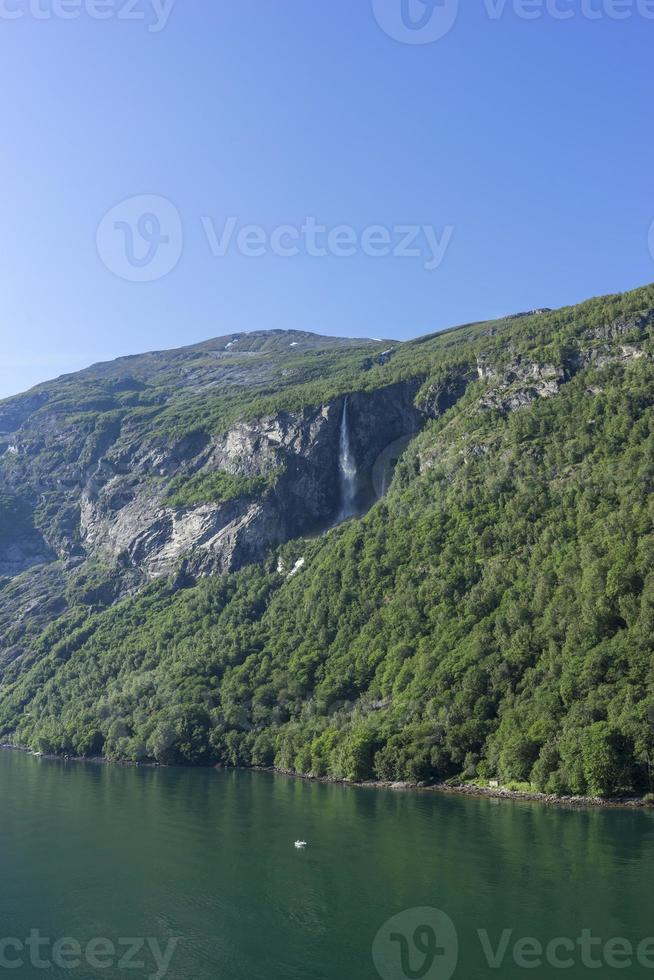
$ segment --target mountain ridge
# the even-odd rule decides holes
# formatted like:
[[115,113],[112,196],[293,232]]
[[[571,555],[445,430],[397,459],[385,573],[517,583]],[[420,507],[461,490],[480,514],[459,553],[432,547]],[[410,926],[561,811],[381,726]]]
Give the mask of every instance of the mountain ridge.
[[222,354],[233,359],[235,355],[284,350],[284,343],[287,339],[289,351],[300,347],[301,351],[367,347],[371,345],[396,345],[401,342],[388,339],[354,338],[324,335],[302,330],[272,328],[268,330],[229,333],[191,344],[145,351],[138,353],[123,355],[109,360],[96,362],[76,371],[68,372],[36,384],[25,391],[6,396],[0,400],[0,411],[5,403],[22,398],[71,380],[89,380],[107,378],[117,374],[120,378],[122,368],[138,367],[141,362],[144,368],[157,362],[172,362],[206,354]]
[[[654,586],[651,485],[654,286],[572,307],[475,324],[382,349],[385,342],[350,341],[344,349],[270,349],[270,336],[257,351],[229,354],[230,372],[196,349],[187,364],[117,385],[115,377],[64,376],[51,399],[0,407],[0,629],[0,735],[42,750],[181,763],[261,764],[339,778],[501,779],[537,785],[550,793],[647,789],[654,749],[654,680],[648,595]],[[357,475],[357,516],[335,528],[340,510],[339,449],[345,397]]]

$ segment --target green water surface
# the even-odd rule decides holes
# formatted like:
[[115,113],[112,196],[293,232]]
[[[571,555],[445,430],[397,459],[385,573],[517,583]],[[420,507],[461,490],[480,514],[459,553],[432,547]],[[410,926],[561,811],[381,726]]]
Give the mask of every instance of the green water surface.
[[[171,980],[438,980],[486,977],[654,977],[654,946],[643,942],[654,935],[654,812],[570,810],[488,800],[328,786],[261,773],[118,767],[44,760],[0,750],[0,976],[94,978],[162,976],[150,945],[137,956],[127,942],[148,939],[162,954],[175,948],[165,974]],[[566,967],[533,953],[522,959],[514,944],[531,936],[543,946],[562,939],[554,954]],[[506,953],[494,968],[484,950],[497,948],[504,936]],[[583,929],[591,936],[590,961],[581,959]],[[53,958],[55,940],[73,940]],[[293,848],[296,837],[309,842],[304,852]],[[634,956],[629,960],[621,937],[633,944]],[[119,961],[128,954],[141,966]],[[35,935],[45,942],[33,953]],[[77,966],[75,942],[82,952]]]

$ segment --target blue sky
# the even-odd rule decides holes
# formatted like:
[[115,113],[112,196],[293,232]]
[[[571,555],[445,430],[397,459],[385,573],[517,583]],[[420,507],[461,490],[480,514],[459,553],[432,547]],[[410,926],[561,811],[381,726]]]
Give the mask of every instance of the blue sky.
[[[487,0],[462,0],[453,24],[456,0],[430,10],[420,0],[129,0],[28,0],[0,0],[0,81],[3,93],[0,136],[0,397],[100,359],[184,344],[235,331],[284,327],[351,336],[406,338],[461,322],[632,288],[654,280],[648,233],[654,218],[653,50],[654,4],[641,0]],[[325,229],[320,247],[307,244],[306,220]],[[400,17],[403,1],[415,23],[412,31]],[[441,38],[431,39],[417,29],[421,19]],[[418,255],[396,255],[403,240]]]

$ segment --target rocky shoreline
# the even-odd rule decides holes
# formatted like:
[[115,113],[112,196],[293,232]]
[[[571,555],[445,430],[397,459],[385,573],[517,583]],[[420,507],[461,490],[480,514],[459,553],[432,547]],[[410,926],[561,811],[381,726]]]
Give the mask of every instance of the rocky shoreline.
[[362,789],[380,789],[403,792],[435,793],[502,800],[518,802],[533,802],[545,805],[578,808],[609,808],[654,809],[654,802],[643,798],[633,797],[607,798],[583,796],[559,796],[552,794],[511,790],[502,787],[490,788],[464,783],[460,784],[434,783],[403,781],[373,781],[357,782],[332,778],[298,774],[288,770],[277,769],[273,767],[250,767],[255,771],[262,771],[313,782],[320,782]]
[[[574,808],[602,808],[654,809],[654,802],[644,798],[634,797],[607,798],[583,796],[559,796],[552,794],[511,790],[502,787],[490,788],[466,783],[456,784],[403,781],[371,781],[357,782],[327,776],[323,777],[272,767],[254,766],[250,767],[238,767],[245,771],[263,772],[311,782],[339,785],[357,789],[388,790],[398,792],[434,793],[520,802],[532,802],[544,805]],[[17,751],[48,761],[89,763],[107,765],[117,765],[129,768],[170,768],[155,761],[140,762],[111,759],[103,756],[87,757],[51,755],[35,752],[27,747],[14,745],[10,743],[0,743],[0,750]],[[219,770],[228,768],[221,765],[210,767]]]

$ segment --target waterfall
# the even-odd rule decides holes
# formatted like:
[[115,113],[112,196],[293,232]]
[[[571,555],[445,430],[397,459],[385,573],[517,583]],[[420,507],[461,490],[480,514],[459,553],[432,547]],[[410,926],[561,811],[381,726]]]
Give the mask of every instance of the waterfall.
[[339,516],[339,520],[343,521],[355,514],[356,493],[357,485],[357,475],[356,464],[352,452],[350,443],[348,421],[348,399],[346,395],[341,422],[339,454],[340,483],[341,491],[341,508]]

